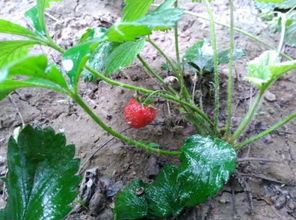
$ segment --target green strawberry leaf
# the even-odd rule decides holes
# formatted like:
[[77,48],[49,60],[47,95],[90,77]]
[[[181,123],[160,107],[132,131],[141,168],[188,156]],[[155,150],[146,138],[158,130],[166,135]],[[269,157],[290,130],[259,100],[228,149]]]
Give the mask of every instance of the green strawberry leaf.
[[40,36],[43,37],[49,37],[46,35],[48,35],[46,27],[45,18],[45,8],[49,7],[51,1],[52,2],[57,2],[62,0],[35,0],[37,1],[37,5],[25,12],[25,16],[32,27],[35,29],[35,33]]
[[96,48],[97,44],[93,43],[83,43],[71,48],[64,53],[63,55],[63,59],[62,61],[63,67],[70,79],[71,84],[76,88],[77,88],[81,72],[83,69],[88,60],[91,56]]
[[[92,54],[87,62],[87,65],[99,72],[104,72],[106,68],[106,61],[110,55],[113,50],[119,45],[119,43],[113,42],[102,42],[102,43],[98,45],[98,46]],[[93,40],[97,38],[98,39],[100,38],[105,39],[108,29],[104,28],[96,28],[94,29],[88,29],[86,32],[81,38],[79,42],[82,43]],[[87,69],[83,69],[82,74],[82,78],[86,81],[92,81],[96,80],[97,77],[89,71]]]
[[[139,219],[143,218],[154,219],[171,216],[175,217],[180,214],[183,208],[195,206],[205,201],[210,197],[215,195],[224,185],[236,168],[236,153],[231,145],[221,140],[210,137],[205,137],[198,135],[194,135],[187,139],[181,149],[181,166],[169,165],[165,166],[160,172],[155,181],[150,185],[146,185],[138,180],[134,181],[119,193],[115,203],[115,207],[114,211],[115,215],[118,219]],[[141,191],[140,198],[136,193],[141,187]]]
[[75,153],[75,149],[74,145],[66,145],[66,140],[63,134],[57,134],[50,128],[42,130],[38,128],[33,128],[27,125],[20,133],[16,141],[12,136],[9,140],[7,157],[8,159],[8,176],[7,180],[8,200],[5,209],[0,212],[1,219],[5,220],[18,219],[63,219],[69,212],[72,208],[69,205],[78,194],[76,189],[81,179],[80,177],[75,175],[78,171],[79,167],[79,159],[73,159]]
[[39,44],[38,43],[37,41],[29,40],[17,40],[15,41],[0,41],[0,49],[1,47],[0,54],[0,69],[6,66],[10,63],[24,57],[28,54],[30,48],[34,46],[35,44]]
[[171,165],[167,165],[161,170],[153,184],[149,186],[145,189],[145,194],[149,208],[149,216],[161,217],[178,216],[183,209],[185,205],[180,202],[180,193],[182,190],[180,187],[180,182],[178,181],[179,169],[177,166]]
[[[56,66],[52,65],[48,65],[46,56],[42,55],[40,56],[34,56],[28,57],[13,63],[9,65],[5,68],[0,71],[0,99],[4,98],[12,91],[18,88],[25,87],[36,87],[45,88],[57,91],[63,93],[68,93],[68,87],[67,83],[64,78],[63,74],[58,70]],[[22,76],[21,78],[16,76]]]
[[125,22],[129,22],[134,21],[142,17],[147,13],[150,8],[152,3],[153,3],[153,0],[145,0],[147,1],[139,0],[125,0],[125,6],[123,10],[123,14],[122,21]]
[[113,49],[113,50],[107,58],[106,61],[106,67],[104,73],[107,75],[111,74],[127,66],[134,60],[137,55],[144,47],[144,40],[138,40],[140,41],[132,42],[126,42],[121,44]]
[[113,211],[114,214],[118,220],[123,219],[139,219],[144,217],[147,216],[148,206],[147,202],[145,198],[145,190],[146,184],[144,183],[140,180],[136,179],[131,182],[128,186],[123,189],[117,197],[115,203],[115,207]]
[[0,33],[4,33],[16,35],[27,37],[35,40],[38,39],[38,35],[37,35],[29,30],[17,24],[12,23],[12,22],[1,19],[0,20]]
[[195,135],[186,139],[184,144],[181,149],[182,153],[180,157],[182,164],[179,171],[178,180],[182,185],[181,186],[182,191],[180,197],[182,203],[184,202],[185,206],[194,206],[206,201],[210,197],[214,196],[224,185],[236,168],[236,153],[231,145],[219,139],[216,139],[209,136],[205,137],[199,135]]
[[[286,29],[285,38],[284,40],[285,44],[290,45],[288,46],[296,47],[296,11],[293,11],[287,15],[287,20],[290,24],[288,25]],[[294,4],[296,4],[295,0],[294,0]]]
[[[187,63],[198,70],[198,71],[209,72],[214,72],[213,53],[212,48],[209,40],[203,40],[203,41],[199,41],[189,48],[187,49],[185,54],[183,58],[184,62]],[[230,50],[226,50],[218,52],[218,64],[225,64],[229,63],[230,54]],[[235,48],[234,51],[233,58],[234,60],[238,60],[245,56],[245,52],[241,49],[239,48]]]
[[169,0],[160,5],[157,9],[141,18],[129,22],[123,21],[117,24],[115,24],[109,29],[108,36],[109,41],[134,41],[138,38],[148,35],[154,30],[165,30],[173,27],[183,14],[184,10],[179,8],[170,8],[175,1]]
[[265,51],[265,52],[255,59],[248,63],[247,69],[248,75],[245,79],[246,80],[255,85],[259,90],[264,91],[270,84],[276,80],[282,75],[293,69],[296,69],[296,60],[292,61],[283,62],[281,63],[279,59],[278,54],[276,51]]

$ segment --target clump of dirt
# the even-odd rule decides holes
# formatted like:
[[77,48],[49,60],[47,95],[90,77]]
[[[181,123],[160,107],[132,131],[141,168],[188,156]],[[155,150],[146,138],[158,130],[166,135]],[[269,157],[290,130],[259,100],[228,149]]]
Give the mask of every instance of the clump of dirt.
[[[15,128],[25,124],[31,124],[44,127],[49,126],[60,132],[65,132],[68,142],[76,145],[76,156],[82,160],[80,172],[85,178],[80,188],[80,199],[86,199],[88,208],[78,203],[68,219],[112,219],[111,210],[116,193],[133,178],[140,178],[148,182],[152,181],[161,167],[168,162],[178,163],[177,158],[173,159],[165,156],[152,154],[125,144],[102,131],[79,107],[68,98],[50,91],[39,89],[19,89],[0,103],[0,175],[5,175],[6,145],[9,137]],[[295,219],[296,213],[296,162],[295,137],[296,121],[292,122],[239,152],[240,157],[238,170],[218,196],[199,206],[187,210],[177,219],[207,219],[211,220],[228,219]],[[176,106],[161,99],[156,100],[159,113],[154,123],[142,129],[130,129],[122,118],[122,109],[131,96],[135,95],[133,92],[101,82],[89,83],[81,82],[80,93],[93,110],[112,128],[130,137],[145,141],[159,143],[163,149],[175,150],[182,146],[183,140],[194,133],[192,126],[184,121],[181,114],[174,110]],[[65,48],[72,47],[87,28],[102,26],[106,28],[119,19],[123,1],[117,0],[107,1],[75,0],[67,0],[52,5],[46,15],[50,31],[55,41]],[[296,77],[294,71],[279,80],[273,87],[264,101],[255,121],[250,125],[244,138],[260,132],[295,110],[296,106],[295,85]],[[247,57],[235,63],[235,89],[233,126],[237,126],[254,97],[257,90],[243,81],[247,62],[267,49],[237,33],[236,38],[236,45],[246,51]],[[277,44],[279,36],[269,32],[265,23],[260,20],[251,0],[236,1],[236,26],[261,37],[273,45]],[[209,37],[209,22],[185,15],[180,24],[180,49],[182,54],[195,42]],[[160,88],[157,83],[136,61],[134,64],[113,76],[116,80],[156,90]],[[0,16],[17,23],[28,26],[24,19],[20,19],[19,15],[34,5],[34,1],[0,1],[1,12]],[[161,65],[165,62],[153,48],[148,45],[140,54],[164,77],[171,75],[168,71],[161,70]],[[154,33],[151,38],[172,57],[174,57],[174,43],[172,31]],[[214,2],[215,13],[219,21],[228,21],[229,14],[227,0]],[[224,49],[228,47],[228,29],[217,25],[219,48]],[[184,1],[179,5],[206,17],[206,12],[201,4]],[[43,47],[36,47],[32,53],[50,53],[49,57],[54,62],[61,61],[58,53]],[[221,97],[225,100],[227,66],[221,66],[220,71],[222,80],[221,85],[223,93]],[[226,104],[222,102],[220,119],[222,123],[226,120]],[[0,206],[4,207],[5,189],[0,184]],[[296,56],[295,49],[287,48],[290,55]]]

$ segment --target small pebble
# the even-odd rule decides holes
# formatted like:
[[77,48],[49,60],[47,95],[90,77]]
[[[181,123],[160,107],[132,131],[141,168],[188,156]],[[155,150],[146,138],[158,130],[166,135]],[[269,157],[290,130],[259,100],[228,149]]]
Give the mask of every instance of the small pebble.
[[277,100],[276,95],[268,91],[267,91],[264,98],[268,101],[271,102],[273,102]]
[[275,202],[275,208],[278,209],[282,209],[285,205],[287,201],[286,196],[283,196],[283,195],[279,197]]

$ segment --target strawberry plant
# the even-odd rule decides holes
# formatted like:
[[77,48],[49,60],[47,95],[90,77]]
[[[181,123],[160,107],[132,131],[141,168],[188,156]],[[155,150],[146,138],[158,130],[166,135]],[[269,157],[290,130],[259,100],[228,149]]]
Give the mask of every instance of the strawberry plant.
[[[282,47],[285,42],[282,36],[279,46],[275,48],[256,36],[234,26],[234,11],[233,0],[229,0],[230,16],[230,25],[215,21],[214,14],[209,0],[201,0],[208,12],[208,18],[203,17],[198,14],[179,8],[177,0],[165,0],[159,5],[153,4],[153,0],[126,0],[121,21],[114,24],[109,28],[96,28],[87,30],[76,45],[66,50],[55,43],[51,38],[46,26],[44,12],[52,0],[37,0],[37,5],[24,14],[31,24],[31,30],[5,20],[0,19],[0,33],[22,36],[22,40],[0,41],[0,99],[5,98],[10,92],[22,87],[37,87],[53,90],[70,97],[104,130],[115,137],[133,146],[145,149],[151,152],[180,157],[181,165],[166,165],[152,184],[145,183],[140,180],[134,180],[118,195],[115,202],[114,213],[115,219],[159,218],[179,215],[185,207],[191,207],[206,201],[209,197],[213,196],[222,188],[236,168],[236,151],[270,133],[296,117],[296,112],[288,116],[266,130],[246,140],[238,141],[252,120],[266,92],[277,79],[289,71],[296,68],[296,60],[282,52]],[[159,97],[178,104],[180,111],[195,129],[196,135],[185,137],[184,145],[177,151],[164,150],[123,135],[111,128],[100,119],[83,100],[79,93],[79,82],[82,74],[104,81],[109,84],[138,92],[149,99]],[[258,93],[254,102],[237,127],[232,127],[233,79],[233,62],[245,55],[243,50],[235,47],[234,35],[235,31],[263,44],[269,49],[261,55],[248,63],[246,80],[257,87]],[[210,24],[210,41],[205,40],[196,43],[187,50],[184,57],[180,57],[178,22],[184,14],[208,20]],[[136,57],[143,66],[162,86],[162,90],[152,90],[124,83],[111,79],[110,75],[115,73],[128,66]],[[189,68],[193,68],[200,78],[208,77],[213,78],[213,95],[208,98],[212,100],[213,114],[206,114],[203,102],[203,95],[198,101],[191,93],[185,78],[185,72]],[[155,119],[156,109],[145,101],[141,103],[132,98],[124,110],[124,117],[133,128],[143,127]],[[139,54],[146,44],[150,44],[165,60],[177,81],[180,86],[174,87],[165,81]],[[223,127],[219,126],[220,106],[220,79],[218,69],[218,64],[228,64],[229,68],[228,75],[227,118],[226,123]],[[164,31],[174,29],[176,58],[171,58],[150,38],[150,34],[155,31]],[[61,53],[62,66],[49,62],[46,55],[29,56],[27,51],[35,45],[44,45],[52,48]],[[228,27],[230,32],[230,49],[218,52],[215,25],[222,25]],[[277,4],[281,0],[262,0],[262,2]],[[197,81],[192,88],[194,94]],[[282,62],[281,57],[288,60]],[[15,210],[7,209],[7,213]],[[11,167],[10,173],[16,168]]]

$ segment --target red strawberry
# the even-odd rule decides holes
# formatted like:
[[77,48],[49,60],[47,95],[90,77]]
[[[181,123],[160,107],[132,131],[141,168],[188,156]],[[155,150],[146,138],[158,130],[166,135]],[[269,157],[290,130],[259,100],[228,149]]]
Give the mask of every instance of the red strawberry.
[[145,126],[152,122],[155,118],[157,114],[157,110],[151,107],[143,105],[136,100],[137,99],[131,98],[126,106],[125,105],[124,112],[124,117],[127,122],[129,125],[130,126],[134,128],[140,128]]

